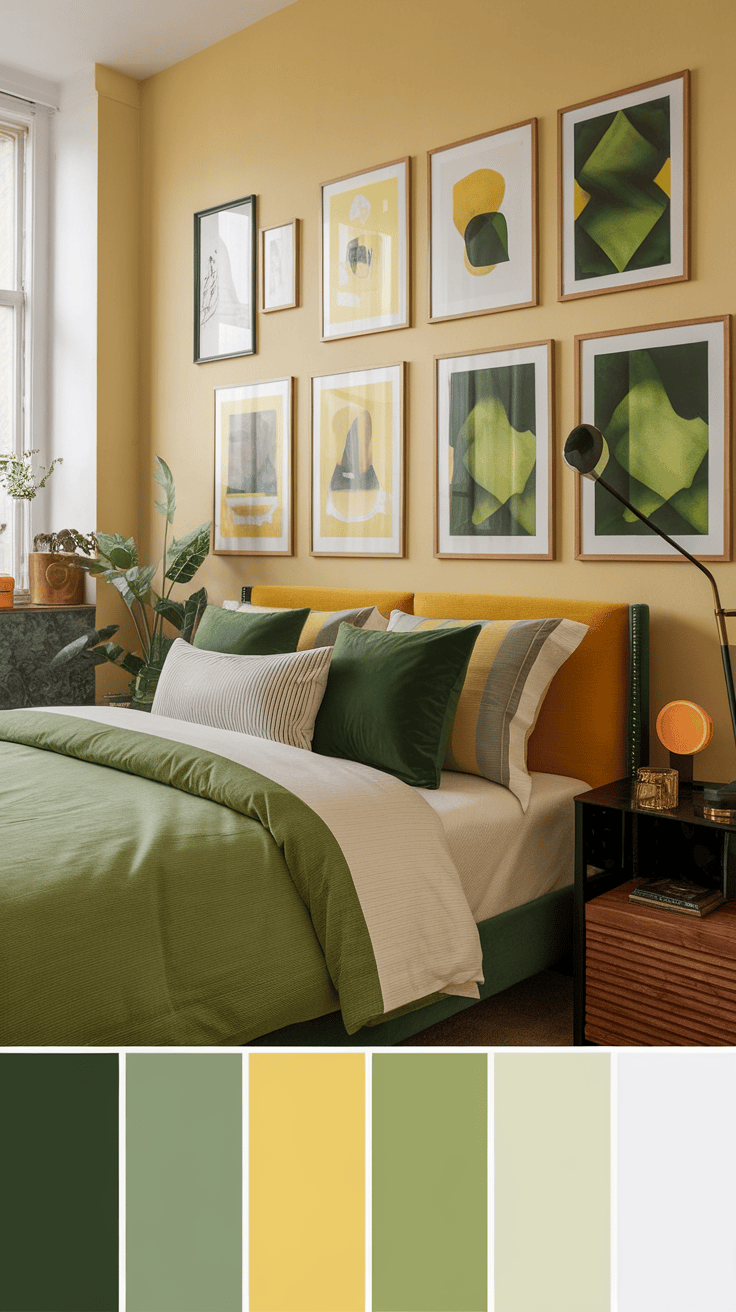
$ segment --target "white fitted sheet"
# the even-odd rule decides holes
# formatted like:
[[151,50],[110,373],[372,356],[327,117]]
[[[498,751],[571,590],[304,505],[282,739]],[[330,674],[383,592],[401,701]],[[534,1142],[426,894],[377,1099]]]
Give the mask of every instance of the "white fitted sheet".
[[528,811],[523,813],[516,797],[504,787],[476,776],[444,771],[439,790],[416,789],[439,817],[467,899],[477,923],[574,881],[574,796],[589,789],[589,785],[578,779],[533,771],[533,784]]

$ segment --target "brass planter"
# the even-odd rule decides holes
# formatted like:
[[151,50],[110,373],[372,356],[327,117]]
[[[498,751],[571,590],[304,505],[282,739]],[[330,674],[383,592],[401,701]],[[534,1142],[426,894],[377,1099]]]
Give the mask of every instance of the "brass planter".
[[84,604],[84,572],[79,566],[77,556],[73,553],[32,552],[29,556],[29,585],[32,604],[55,606]]

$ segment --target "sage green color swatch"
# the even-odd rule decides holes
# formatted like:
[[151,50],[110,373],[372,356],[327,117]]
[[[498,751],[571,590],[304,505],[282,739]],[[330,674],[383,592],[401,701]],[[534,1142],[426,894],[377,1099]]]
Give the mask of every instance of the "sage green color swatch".
[[532,1308],[552,1312],[610,1312],[611,1287],[610,1220],[610,1054],[497,1053],[494,1066],[495,1171],[495,1312],[529,1312]]
[[372,1176],[373,1312],[487,1312],[487,1058],[484,1054],[446,1054],[375,1054],[372,1063],[372,1115],[373,1137]]
[[242,1312],[242,1059],[240,1055],[210,1054],[128,1054],[126,1063],[127,1245],[127,1312]]
[[0,1157],[0,1309],[4,1312],[118,1312],[118,1054],[7,1053],[0,1055],[0,1124],[4,1128]]

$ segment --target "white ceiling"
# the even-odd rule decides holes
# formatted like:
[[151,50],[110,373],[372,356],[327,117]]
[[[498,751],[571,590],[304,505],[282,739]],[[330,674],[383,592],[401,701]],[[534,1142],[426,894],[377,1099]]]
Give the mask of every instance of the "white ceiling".
[[0,56],[4,68],[20,70],[59,83],[97,62],[141,80],[168,67],[254,23],[296,0],[0,0]]

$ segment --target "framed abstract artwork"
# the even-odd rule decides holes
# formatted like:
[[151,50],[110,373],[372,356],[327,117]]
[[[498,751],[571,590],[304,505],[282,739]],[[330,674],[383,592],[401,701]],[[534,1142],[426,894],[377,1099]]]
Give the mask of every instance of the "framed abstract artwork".
[[404,506],[405,496],[404,451],[405,364],[387,366],[312,378],[311,424],[312,436],[312,555],[398,557],[404,556]]
[[553,341],[544,341],[436,359],[436,513],[435,554],[440,557],[457,558],[553,559],[554,553],[553,524]]
[[[605,479],[660,528],[698,559],[720,561],[731,559],[730,500],[730,319],[725,316],[577,337],[577,423],[592,423],[604,434],[606,467],[597,467]],[[585,559],[678,561],[684,559],[591,478],[577,478],[576,558]]]
[[537,119],[531,120],[462,141],[428,152],[429,322],[537,305]]
[[251,196],[196,213],[194,217],[194,362],[198,363],[256,353],[255,311],[256,303],[256,196]]
[[322,340],[329,340],[409,326],[409,161],[407,157],[379,167],[323,184],[321,190]]
[[293,555],[293,379],[215,388],[215,456],[213,553],[232,555]]
[[298,307],[299,255],[299,220],[295,219],[286,224],[261,230],[261,309],[264,313]]
[[674,75],[558,111],[559,189],[559,300],[689,279],[689,71]]

